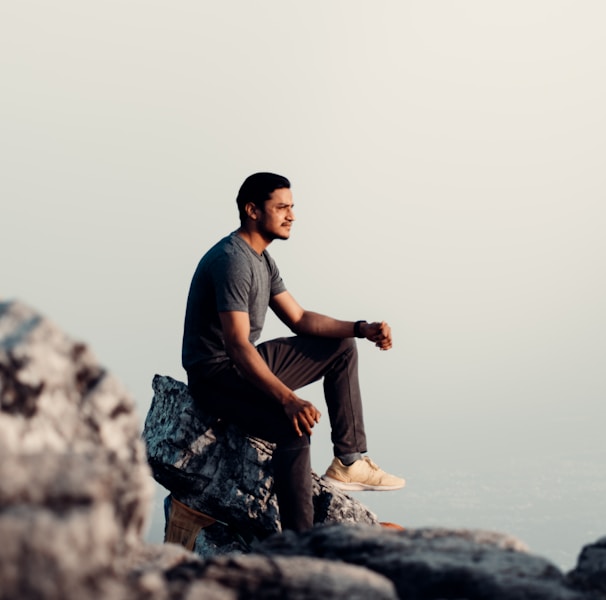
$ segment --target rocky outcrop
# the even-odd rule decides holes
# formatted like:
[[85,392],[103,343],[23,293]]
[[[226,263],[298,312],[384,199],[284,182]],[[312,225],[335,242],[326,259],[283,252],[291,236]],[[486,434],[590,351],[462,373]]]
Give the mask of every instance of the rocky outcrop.
[[543,600],[579,600],[586,596],[568,585],[563,574],[547,560],[529,554],[524,544],[512,537],[485,531],[422,529],[407,531],[381,531],[367,526],[333,527],[317,528],[305,534],[294,536],[289,533],[265,541],[261,550],[271,556],[311,556],[363,566],[388,578],[394,585],[399,597],[409,600],[456,598],[502,600],[524,599]]
[[232,555],[214,557],[203,562],[181,564],[168,572],[166,577],[171,581],[178,580],[190,582],[203,590],[206,583],[211,582],[227,586],[236,593],[237,598],[292,598],[311,599],[340,598],[344,600],[396,600],[398,596],[392,583],[385,577],[363,567],[302,556],[264,556],[260,554]]
[[[190,507],[218,519],[220,523],[202,531],[196,544],[196,552],[206,556],[234,549],[243,549],[239,539],[262,539],[281,530],[278,508],[274,494],[271,460],[274,445],[263,440],[245,435],[236,427],[220,422],[214,417],[204,414],[194,403],[185,384],[169,377],[156,375],[153,381],[154,396],[146,418],[143,436],[147,444],[148,458],[156,480],[170,491],[177,500]],[[319,523],[340,522],[378,524],[377,517],[359,502],[327,484],[313,473],[315,521]]]
[[[86,346],[73,341],[44,317],[18,302],[0,304],[0,600],[22,598],[77,600],[148,600],[266,598],[337,599],[376,598],[498,600],[598,600],[604,598],[604,538],[584,549],[576,569],[566,577],[547,560],[532,555],[515,539],[493,533],[431,529],[397,532],[369,523],[355,524],[356,512],[333,513],[334,521],[344,516],[346,523],[320,524],[307,534],[275,533],[256,544],[254,553],[234,553],[205,559],[174,544],[149,545],[142,538],[150,508],[151,480],[133,403],[118,382],[102,369]],[[272,507],[269,487],[267,491],[263,506]],[[327,505],[335,507],[333,496]]]
[[[101,368],[86,346],[71,340],[47,320],[26,306],[16,303],[1,303],[0,308],[0,539],[0,594],[11,597],[55,597],[74,592],[87,580],[112,571],[116,558],[122,557],[139,544],[149,514],[152,489],[144,447],[138,438],[138,424],[132,401],[118,382]],[[100,597],[106,590],[99,586]]]

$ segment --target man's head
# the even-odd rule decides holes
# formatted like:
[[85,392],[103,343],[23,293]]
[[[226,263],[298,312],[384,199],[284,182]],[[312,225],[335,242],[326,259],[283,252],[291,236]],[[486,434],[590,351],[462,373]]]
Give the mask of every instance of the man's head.
[[250,202],[262,211],[264,207],[265,202],[270,199],[273,192],[278,189],[290,188],[290,181],[285,177],[277,174],[266,172],[259,172],[247,177],[240,188],[237,198],[237,204],[241,222],[244,223],[247,217],[246,207]]

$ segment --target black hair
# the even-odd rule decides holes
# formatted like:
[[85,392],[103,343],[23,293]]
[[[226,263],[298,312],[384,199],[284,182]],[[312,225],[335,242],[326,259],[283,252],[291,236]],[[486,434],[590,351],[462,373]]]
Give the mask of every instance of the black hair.
[[243,223],[246,217],[245,206],[251,202],[262,209],[265,201],[269,199],[271,195],[276,189],[288,188],[292,187],[289,181],[286,177],[277,174],[266,172],[259,172],[247,177],[241,186],[236,200],[240,216],[240,219]]

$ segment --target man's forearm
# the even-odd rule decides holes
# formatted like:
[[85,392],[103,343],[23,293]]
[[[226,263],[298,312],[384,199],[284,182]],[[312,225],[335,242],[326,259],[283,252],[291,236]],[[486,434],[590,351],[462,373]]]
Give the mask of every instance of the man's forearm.
[[359,337],[365,338],[371,341],[381,350],[389,350],[392,346],[392,342],[391,329],[385,321],[368,323],[365,321],[359,321],[357,327],[355,322],[339,320],[316,313],[308,311],[304,311],[300,318],[292,329],[298,334],[313,335],[338,338]]
[[294,329],[297,334],[322,336],[326,337],[341,338],[353,337],[354,333],[354,322],[340,320],[310,311],[305,311],[299,320],[295,325]]

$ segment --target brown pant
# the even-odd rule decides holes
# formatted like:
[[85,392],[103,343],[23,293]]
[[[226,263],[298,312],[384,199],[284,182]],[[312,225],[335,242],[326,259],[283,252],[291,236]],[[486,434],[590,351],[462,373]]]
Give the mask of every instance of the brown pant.
[[[233,364],[229,363],[224,369],[211,377],[202,377],[194,370],[188,372],[189,387],[193,396],[205,410],[241,427],[248,434],[276,443],[276,449],[273,456],[274,481],[283,529],[303,531],[313,526],[313,511],[309,436],[299,437],[279,404],[239,375]],[[257,349],[274,374],[290,388],[295,390],[323,378],[324,394],[330,422],[334,454],[338,456],[367,451],[358,374],[358,358],[355,339],[339,339],[309,336],[298,336],[271,340],[260,344]]]

